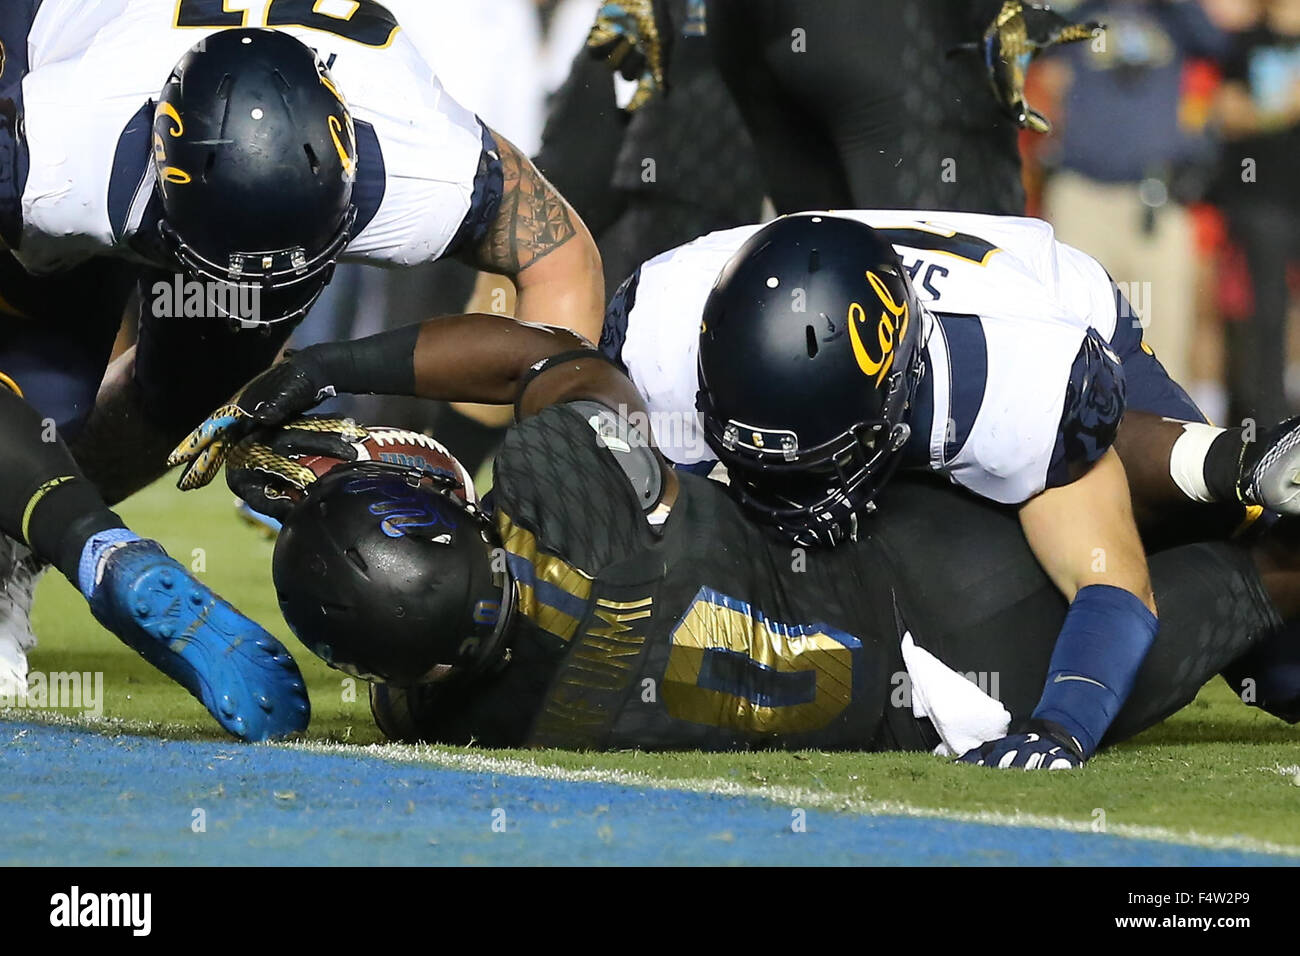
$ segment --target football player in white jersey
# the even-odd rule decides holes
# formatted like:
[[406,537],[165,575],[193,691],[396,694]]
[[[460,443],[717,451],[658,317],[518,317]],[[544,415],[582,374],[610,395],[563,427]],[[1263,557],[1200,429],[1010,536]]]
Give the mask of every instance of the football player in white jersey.
[[1086,759],[1121,704],[1157,626],[1130,498],[1130,483],[1145,516],[1169,515],[1195,503],[1222,502],[1297,514],[1300,429],[1292,422],[1264,431],[1212,428],[1141,342],[1141,324],[1097,261],[1054,240],[1050,226],[1038,220],[945,213],[868,211],[800,215],[705,237],[647,262],[614,296],[601,343],[648,399],[650,419],[671,459],[707,472],[721,459],[735,496],[759,522],[777,527],[799,544],[833,543],[853,535],[894,468],[929,469],[985,498],[1018,508],[1026,537],[1044,568],[1073,604],[1034,724],[969,757],[975,761],[1022,767],[1038,748],[1069,738]]
[[[1054,239],[1050,225],[1037,219],[956,213],[877,210],[803,214],[711,234],[647,261],[612,296],[600,342],[602,351],[627,370],[647,401],[666,455],[680,467],[707,473],[718,464],[715,445],[729,441],[724,422],[711,442],[696,401],[705,364],[700,341],[710,342],[717,380],[699,399],[721,390],[727,403],[743,400],[745,381],[757,380],[782,413],[807,417],[757,364],[756,343],[710,336],[708,309],[794,316],[784,322],[805,362],[815,366],[827,342],[849,341],[857,374],[883,360],[899,371],[906,330],[920,339],[915,359],[925,368],[910,402],[906,442],[893,466],[926,468],[985,498],[1016,505],[1067,481],[1084,439],[1069,417],[1090,402],[1112,417],[1128,408],[1116,440],[1146,533],[1181,505],[1226,504],[1221,510],[1236,516],[1243,506],[1295,512],[1297,486],[1269,481],[1256,464],[1293,429],[1214,429],[1142,341],[1142,325],[1123,294],[1095,259]],[[817,284],[841,280],[825,256],[840,243],[817,231],[839,229],[862,239],[861,226],[872,227],[899,258],[899,282],[855,268],[851,278],[867,283],[840,308],[819,308],[808,297]],[[758,292],[733,278],[748,249],[761,248],[792,260],[757,272]],[[790,534],[811,539],[844,533],[833,509],[814,509],[813,519]],[[898,327],[904,298],[917,321],[905,330]],[[1206,534],[1207,509],[1199,509],[1197,534]],[[1107,438],[1088,452],[1098,458],[1111,443]],[[735,428],[736,445],[754,444]],[[740,335],[755,334],[756,324],[744,323]],[[1123,378],[1107,373],[1118,358]],[[722,381],[734,370],[738,385]],[[1109,409],[1122,392],[1123,407]],[[811,394],[807,380],[797,392]]]
[[[222,724],[240,736],[259,737],[306,725],[300,680],[249,684],[219,651],[237,634],[272,640],[168,559],[154,543],[138,541],[106,507],[162,474],[166,451],[212,407],[272,360],[343,260],[402,268],[453,255],[516,282],[521,317],[560,317],[587,337],[598,334],[605,299],[597,251],[581,221],[520,152],[444,92],[434,71],[386,8],[374,0],[98,0],[6,0],[0,12],[0,439],[0,692],[24,689],[32,576],[40,561],[54,563],[79,586],[102,623],[198,695]],[[165,567],[166,578],[192,595],[193,641],[213,653],[184,656],[155,625],[138,617],[140,581]],[[129,302],[141,307],[139,341],[105,372],[116,331]],[[277,672],[290,673],[293,664],[282,647],[267,645]]]

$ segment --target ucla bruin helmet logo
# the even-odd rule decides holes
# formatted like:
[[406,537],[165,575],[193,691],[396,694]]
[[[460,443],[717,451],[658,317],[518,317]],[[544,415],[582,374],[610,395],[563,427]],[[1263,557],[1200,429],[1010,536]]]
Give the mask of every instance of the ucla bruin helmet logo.
[[865,275],[882,307],[876,330],[876,337],[879,347],[879,357],[874,357],[864,341],[862,331],[868,320],[867,310],[858,302],[851,303],[848,312],[848,323],[851,343],[857,363],[864,374],[875,379],[875,384],[879,385],[890,370],[894,361],[896,344],[904,339],[910,322],[910,310],[906,301],[896,302],[884,282],[873,271],[867,271]]

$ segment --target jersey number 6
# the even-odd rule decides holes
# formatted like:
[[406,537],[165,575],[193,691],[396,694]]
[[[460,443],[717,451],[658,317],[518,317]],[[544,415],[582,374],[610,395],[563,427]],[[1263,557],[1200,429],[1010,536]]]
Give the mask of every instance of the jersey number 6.
[[[338,7],[350,7],[347,13],[336,15],[319,11],[323,0],[271,0],[266,10],[263,26],[273,27],[294,26],[326,32],[370,47],[387,47],[400,26],[391,12],[375,0],[332,0]],[[238,28],[248,26],[249,10],[228,10],[229,0],[179,0],[174,25],[179,28]]]

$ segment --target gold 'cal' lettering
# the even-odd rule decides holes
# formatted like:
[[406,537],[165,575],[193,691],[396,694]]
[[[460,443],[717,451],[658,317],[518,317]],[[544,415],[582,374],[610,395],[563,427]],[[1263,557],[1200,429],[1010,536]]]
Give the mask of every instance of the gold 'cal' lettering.
[[[178,138],[184,134],[184,123],[175,108],[169,103],[164,102],[159,105],[156,112],[153,138],[154,160],[160,165],[166,162],[166,149],[164,140],[158,128],[160,121],[165,119],[170,121],[171,125],[167,127],[167,134],[173,138]],[[180,172],[172,167],[168,167],[169,171]],[[189,182],[189,178],[186,174],[184,181]],[[170,183],[179,181],[169,179]],[[166,177],[167,169],[162,173]]]
[[876,336],[880,350],[879,357],[873,356],[864,343],[861,329],[867,322],[866,310],[859,302],[853,302],[848,309],[848,321],[851,343],[858,365],[866,376],[874,376],[878,386],[893,365],[896,344],[903,340],[909,327],[910,317],[907,301],[896,302],[885,284],[875,273],[869,271],[865,274],[883,308],[877,327]]
[[346,128],[351,149],[350,153],[343,141],[340,134],[344,131],[344,124],[338,117],[331,115],[328,120],[330,134],[343,166],[345,179],[351,180],[355,176],[356,166],[356,141],[354,129],[349,116]]
[[319,75],[321,84],[326,87],[345,109],[347,108],[347,102],[329,76],[323,72],[324,66],[320,65],[322,71]]
[[184,123],[176,110],[170,103],[164,102],[158,108],[158,115],[166,117],[174,122],[174,127],[168,130],[170,136],[174,138],[178,138],[184,134]]

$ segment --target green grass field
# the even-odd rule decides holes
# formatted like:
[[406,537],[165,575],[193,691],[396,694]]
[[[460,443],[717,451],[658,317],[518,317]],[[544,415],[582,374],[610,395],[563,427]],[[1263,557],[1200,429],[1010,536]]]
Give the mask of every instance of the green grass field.
[[[797,798],[828,808],[939,814],[1002,821],[1010,817],[1080,829],[1105,828],[1108,832],[1223,845],[1262,845],[1300,855],[1300,731],[1242,705],[1221,682],[1214,682],[1186,710],[1133,741],[1102,754],[1080,772],[1051,774],[1003,773],[957,765],[929,755],[792,753],[674,754],[459,751],[453,748],[413,748],[401,758],[458,765],[484,761],[503,772],[519,772],[521,760],[562,773],[581,770],[612,779],[634,772],[638,779]],[[185,496],[163,481],[119,509],[136,531],[159,539],[171,553],[287,643],[302,665],[314,706],[310,739],[325,744],[372,744],[381,739],[369,716],[365,689],[324,666],[293,639],[279,616],[270,582],[271,543],[235,518],[230,494],[222,484]],[[202,707],[95,624],[76,592],[54,573],[41,583],[34,619],[40,643],[30,660],[35,671],[102,671],[105,676],[104,716],[148,734],[195,739],[225,740]]]

